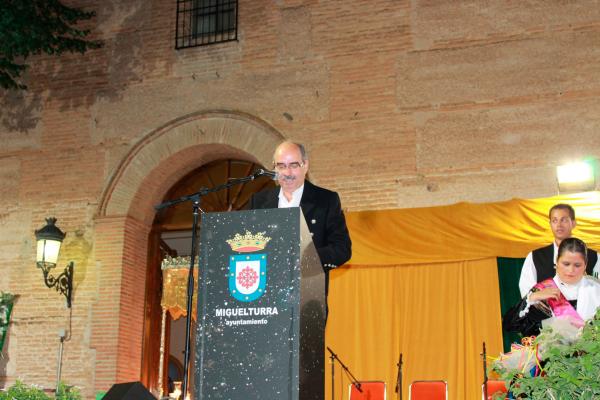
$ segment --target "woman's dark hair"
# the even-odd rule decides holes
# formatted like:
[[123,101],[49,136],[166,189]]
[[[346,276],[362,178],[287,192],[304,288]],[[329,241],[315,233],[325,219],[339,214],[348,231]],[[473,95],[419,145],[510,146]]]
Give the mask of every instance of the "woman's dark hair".
[[581,240],[572,236],[571,238],[567,238],[562,240],[560,245],[558,249],[557,259],[561,257],[565,251],[582,254],[582,255],[587,266],[587,247],[585,243]]

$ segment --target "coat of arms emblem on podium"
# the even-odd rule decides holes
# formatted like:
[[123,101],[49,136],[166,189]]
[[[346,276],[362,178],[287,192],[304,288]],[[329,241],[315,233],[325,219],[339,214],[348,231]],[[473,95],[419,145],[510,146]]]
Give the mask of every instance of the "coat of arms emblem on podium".
[[266,289],[267,273],[267,253],[254,253],[265,249],[264,248],[271,238],[264,236],[264,232],[259,232],[255,234],[248,231],[243,235],[237,233],[233,238],[226,241],[232,250],[243,254],[239,254],[230,256],[228,279],[230,295],[237,300],[244,302],[248,302],[255,301],[263,295]]

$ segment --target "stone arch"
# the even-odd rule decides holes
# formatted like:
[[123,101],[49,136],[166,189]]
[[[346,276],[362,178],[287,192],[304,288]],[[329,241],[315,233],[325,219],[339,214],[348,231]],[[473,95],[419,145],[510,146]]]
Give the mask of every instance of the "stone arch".
[[[112,215],[126,215],[130,213],[132,202],[143,181],[147,176],[147,171],[154,171],[167,160],[175,162],[182,168],[188,168],[185,172],[179,173],[180,177],[193,168],[198,166],[198,161],[211,161],[211,152],[228,145],[231,155],[252,155],[252,160],[269,166],[274,148],[284,138],[279,132],[265,122],[253,116],[239,112],[223,111],[205,111],[188,115],[174,120],[155,130],[138,142],[124,158],[112,176],[102,196],[98,211],[100,217]],[[194,148],[199,151],[195,157],[189,153]],[[213,147],[203,151],[200,146],[212,145]],[[157,174],[168,174],[170,171],[156,171]],[[171,171],[177,169],[169,166]]]
[[178,118],[151,132],[139,141],[122,160],[111,177],[102,195],[95,219],[95,256],[99,279],[98,300],[93,307],[91,345],[96,351],[95,390],[107,390],[114,383],[140,380],[140,375],[144,321],[144,293],[150,231],[155,214],[154,205],[160,202],[166,192],[181,178],[194,169],[208,162],[223,158],[236,158],[270,165],[273,150],[284,136],[262,120],[244,113],[227,111],[204,111]]

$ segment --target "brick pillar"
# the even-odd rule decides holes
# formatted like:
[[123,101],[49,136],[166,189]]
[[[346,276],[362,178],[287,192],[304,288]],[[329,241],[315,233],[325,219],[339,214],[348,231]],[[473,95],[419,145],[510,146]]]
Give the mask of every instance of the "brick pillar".
[[96,363],[95,390],[107,390],[113,383],[139,380],[140,375],[143,329],[145,274],[149,226],[127,216],[125,217],[104,217],[96,220],[96,257],[99,274],[98,302],[93,307],[93,324],[91,345],[96,350]]

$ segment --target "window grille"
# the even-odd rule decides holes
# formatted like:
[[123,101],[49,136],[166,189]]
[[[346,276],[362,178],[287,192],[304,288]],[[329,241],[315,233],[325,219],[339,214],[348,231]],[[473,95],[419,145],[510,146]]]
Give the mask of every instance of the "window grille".
[[230,41],[237,40],[238,0],[177,0],[177,12],[176,49],[199,46]]

